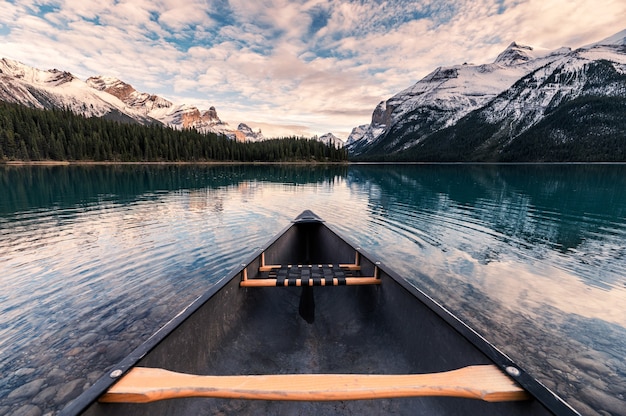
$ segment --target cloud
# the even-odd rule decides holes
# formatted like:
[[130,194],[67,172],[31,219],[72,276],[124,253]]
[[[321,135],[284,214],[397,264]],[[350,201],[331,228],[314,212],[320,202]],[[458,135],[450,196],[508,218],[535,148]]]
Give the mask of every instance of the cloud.
[[199,25],[205,28],[215,26],[216,22],[211,19],[204,8],[204,2],[185,1],[185,2],[176,1],[161,11],[158,17],[158,22],[171,30],[176,31],[184,30]]
[[234,122],[257,120],[259,124],[292,127],[315,134],[349,132],[353,126],[367,123],[376,104],[411,85],[437,67],[467,62],[480,63],[491,61],[512,41],[555,49],[561,46],[577,47],[604,38],[623,29],[626,4],[621,0],[606,0],[600,8],[594,0],[527,0],[389,1],[265,0],[251,2],[243,0],[118,0],[15,0],[0,7],[0,36],[5,56],[45,69],[54,67],[67,70],[82,78],[98,74],[117,76],[140,90],[163,95],[180,103],[210,103]]

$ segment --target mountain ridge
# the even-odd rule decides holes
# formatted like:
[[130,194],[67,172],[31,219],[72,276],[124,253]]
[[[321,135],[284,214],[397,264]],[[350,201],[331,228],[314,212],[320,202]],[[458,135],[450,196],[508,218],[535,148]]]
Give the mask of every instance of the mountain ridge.
[[[373,112],[371,124],[355,127],[348,139],[347,149],[353,156],[373,160],[377,158],[425,161],[496,161],[512,157],[504,149],[556,111],[559,107],[579,98],[590,97],[606,98],[618,101],[626,96],[626,82],[619,74],[626,74],[626,29],[608,38],[578,49],[562,48],[551,50],[536,49],[513,42],[491,63],[479,65],[467,64],[438,68],[413,85],[379,104]],[[611,124],[620,124],[615,114],[611,112]],[[469,129],[480,137],[468,137]],[[621,137],[613,128],[612,137]],[[545,160],[539,154],[534,160]],[[576,141],[571,136],[567,141]],[[465,152],[454,151],[455,147]],[[576,123],[571,118],[568,123]]]
[[191,105],[175,104],[161,96],[137,91],[134,87],[114,77],[94,76],[83,81],[68,72],[55,69],[47,70],[36,69],[20,62],[3,57],[0,61],[0,100],[41,109],[60,108],[68,108],[75,113],[88,117],[101,117],[124,122],[135,122],[141,124],[160,124],[178,129],[194,129],[200,132],[222,134],[234,140],[243,141],[257,141],[266,139],[260,132],[255,132],[244,123],[239,124],[245,129],[234,128],[220,119],[214,106],[205,111]]
[[[233,140],[252,142],[267,140],[259,128],[256,132],[246,123],[239,123],[235,129],[219,118],[216,108],[212,106],[206,111],[191,105],[174,103],[157,95],[138,91],[131,85],[115,77],[105,76],[93,76],[83,81],[68,72],[55,69],[41,70],[7,58],[1,58],[0,63],[0,101],[25,105],[40,109],[67,108],[73,112],[88,117],[101,117],[118,121],[144,124],[160,124],[177,129],[191,129],[204,133],[214,133],[224,135]],[[315,136],[312,138],[336,147],[343,147],[345,143],[330,132],[320,137]]]

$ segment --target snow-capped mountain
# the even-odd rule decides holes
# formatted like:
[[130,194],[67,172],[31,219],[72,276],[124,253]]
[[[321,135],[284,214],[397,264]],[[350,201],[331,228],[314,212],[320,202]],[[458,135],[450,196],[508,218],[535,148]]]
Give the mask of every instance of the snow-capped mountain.
[[54,107],[63,108],[68,108],[74,112],[90,117],[105,117],[126,121],[135,121],[143,124],[156,121],[141,114],[123,111],[126,105],[114,96],[92,89],[84,82],[78,79],[69,73],[55,69],[46,71],[39,70],[9,59],[0,59],[0,100],[15,103],[26,105],[41,109]]
[[327,133],[317,138],[317,140],[321,141],[327,145],[332,146],[338,148],[343,148],[345,145],[344,141],[334,135],[335,134],[329,133]]
[[373,144],[386,131],[387,123],[391,123],[391,111],[388,111],[387,102],[383,101],[378,104],[372,115],[372,122],[368,125],[363,125],[353,128],[353,129],[346,142],[346,146],[349,152],[355,154],[360,154]]
[[[347,147],[353,155],[369,154],[409,153],[418,160],[436,156],[437,148],[445,147],[448,155],[454,159],[448,149],[456,146],[468,152],[468,132],[473,131],[471,150],[482,149],[484,155],[493,158],[495,152],[501,152],[503,146],[509,146],[519,137],[536,127],[559,107],[582,97],[603,97],[626,98],[626,30],[604,40],[575,50],[563,48],[552,51],[538,49],[513,43],[490,64],[465,64],[437,69],[411,87],[380,103],[374,111],[370,125],[356,127],[348,139]],[[423,147],[429,157],[419,154]]]
[[182,104],[175,104],[159,96],[137,91],[130,85],[116,78],[99,76],[89,78],[85,81],[80,80],[69,73],[54,69],[45,71],[30,67],[17,61],[4,58],[0,60],[0,100],[40,108],[70,108],[73,112],[89,117],[102,117],[127,122],[137,122],[143,124],[160,123],[173,128],[192,128],[202,132],[212,132],[226,135],[232,139],[244,141],[262,139],[261,133],[255,133],[243,123],[238,127],[246,126],[242,130],[234,128],[219,119],[215,107],[211,107],[207,110],[201,110],[193,106]]
[[239,141],[246,141],[253,142],[266,140],[262,133],[260,129],[256,132],[252,130],[249,126],[244,123],[240,123],[237,128],[236,135],[236,139]]

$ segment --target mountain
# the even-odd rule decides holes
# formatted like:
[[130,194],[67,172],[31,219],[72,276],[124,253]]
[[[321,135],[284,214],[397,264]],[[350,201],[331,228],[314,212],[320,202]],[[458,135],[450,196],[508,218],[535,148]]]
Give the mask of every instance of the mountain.
[[336,148],[343,148],[345,145],[344,141],[334,135],[335,134],[329,133],[327,133],[317,138],[317,140],[322,142],[326,144],[327,145],[332,146]]
[[207,110],[201,110],[193,106],[182,104],[175,104],[159,96],[137,91],[130,85],[116,78],[99,76],[91,77],[85,81],[81,81],[70,73],[54,69],[45,71],[30,67],[20,62],[4,58],[0,62],[0,101],[20,104],[42,109],[57,108],[69,108],[72,112],[89,117],[102,117],[124,122],[133,122],[143,124],[161,124],[178,129],[193,129],[203,132],[212,132],[225,135],[232,139],[242,141],[255,141],[263,139],[262,134],[253,132],[248,126],[242,123],[236,130],[219,119],[215,107],[211,107]]
[[236,133],[236,139],[239,141],[249,141],[253,142],[266,140],[262,133],[260,129],[255,133],[249,126],[244,123],[239,123]]
[[74,112],[90,117],[104,117],[126,122],[136,122],[145,124],[157,121],[144,115],[125,111],[125,104],[115,97],[88,87],[86,83],[78,79],[69,73],[55,69],[46,71],[39,70],[9,59],[0,59],[0,100],[29,106],[42,109],[55,107],[60,108],[68,108]]
[[603,160],[626,157],[626,149],[618,157],[613,148],[625,148],[615,141],[626,137],[622,109],[626,103],[626,30],[605,40],[573,50],[566,48],[549,51],[512,43],[492,63],[479,65],[467,64],[438,68],[411,87],[378,104],[373,113],[371,124],[354,128],[348,139],[347,148],[353,156],[372,159],[384,157],[388,159],[447,161],[478,161]]

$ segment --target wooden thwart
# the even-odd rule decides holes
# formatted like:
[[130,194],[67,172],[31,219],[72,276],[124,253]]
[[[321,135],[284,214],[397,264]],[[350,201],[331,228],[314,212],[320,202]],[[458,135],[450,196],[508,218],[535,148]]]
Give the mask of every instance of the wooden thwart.
[[429,396],[443,396],[479,399],[491,402],[519,400],[525,400],[529,398],[528,394],[509,377],[494,365],[479,365],[446,372],[427,374],[398,375],[337,374],[246,375],[242,376],[202,376],[172,372],[163,369],[136,367],[132,369],[125,375],[102,396],[98,401],[113,403],[144,403],[167,399],[193,397],[271,400],[311,401],[353,400]]
[[266,273],[264,277],[249,279],[247,267],[243,269],[240,287],[254,287],[317,286],[362,285],[376,285],[381,283],[378,267],[374,266],[374,276],[360,276],[361,267],[360,262],[360,254],[357,250],[355,254],[355,262],[347,264],[290,264],[286,265],[274,264],[265,264],[265,252],[261,252],[260,259],[259,273]]
[[[267,272],[271,271],[275,269],[279,269],[283,267],[282,265],[266,265],[265,258],[265,252],[262,252],[260,256],[261,266],[260,264],[259,271],[262,272]],[[350,264],[339,264],[339,267],[349,270],[357,271],[361,269],[360,264],[360,254],[357,250],[355,253],[355,262]]]
[[[286,267],[282,265],[263,265],[259,267],[259,272],[270,272],[274,270],[280,269]],[[339,264],[338,267],[343,270],[354,271],[359,271],[361,270],[361,266],[356,264]],[[309,265],[301,265],[299,266],[306,267],[311,266]],[[323,265],[319,265],[320,267]]]
[[[313,279],[304,280],[302,279],[295,279],[293,284],[278,285],[279,281],[280,280],[271,278],[263,278],[259,279],[245,279],[240,282],[240,287],[265,287],[288,286],[314,286]],[[380,279],[373,277],[348,277],[343,279],[342,284],[345,285],[377,285],[381,283]],[[336,286],[340,285],[340,280],[335,278],[332,283],[326,284],[325,280],[321,279],[319,286]],[[308,283],[302,283],[306,281]]]

